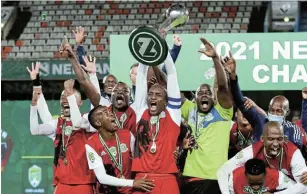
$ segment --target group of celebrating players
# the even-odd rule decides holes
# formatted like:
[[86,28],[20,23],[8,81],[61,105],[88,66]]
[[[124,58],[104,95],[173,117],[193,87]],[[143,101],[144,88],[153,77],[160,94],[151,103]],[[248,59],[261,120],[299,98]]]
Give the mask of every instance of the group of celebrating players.
[[[163,64],[157,67],[151,67],[140,64],[131,65],[130,74],[132,89],[112,75],[105,76],[101,89],[96,73],[95,57],[87,56],[83,46],[86,36],[82,27],[78,27],[73,31],[76,41],[76,53],[67,40],[60,48],[61,53],[70,60],[78,81],[91,103],[91,110],[83,115],[79,109],[82,104],[81,93],[74,87],[75,81],[71,79],[64,82],[64,89],[60,97],[61,116],[53,119],[43,95],[39,74],[40,63],[32,64],[32,69],[28,69],[33,85],[33,94],[30,112],[30,130],[33,135],[46,135],[54,141],[54,194],[134,193],[173,194],[219,194],[234,194],[257,193],[300,194],[307,193],[307,169],[305,161],[307,157],[307,143],[306,139],[307,121],[307,87],[302,90],[302,118],[299,126],[284,119],[289,113],[289,101],[283,96],[277,96],[272,99],[267,113],[260,108],[251,100],[243,96],[240,89],[236,72],[236,62],[230,52],[228,57],[221,58],[213,46],[206,39],[200,38],[206,49],[198,51],[213,59],[216,76],[214,86],[202,84],[197,88],[194,99],[190,102],[179,90],[175,62],[179,54],[182,42],[179,36],[174,36],[174,45]],[[38,114],[43,123],[39,125]]]

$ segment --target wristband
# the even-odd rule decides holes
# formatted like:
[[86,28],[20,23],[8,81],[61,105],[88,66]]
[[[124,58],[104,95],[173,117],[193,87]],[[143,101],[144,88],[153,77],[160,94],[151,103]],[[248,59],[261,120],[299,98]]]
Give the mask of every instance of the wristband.
[[39,74],[37,74],[37,76],[35,80],[32,80],[33,87],[37,86],[41,86],[41,83]]

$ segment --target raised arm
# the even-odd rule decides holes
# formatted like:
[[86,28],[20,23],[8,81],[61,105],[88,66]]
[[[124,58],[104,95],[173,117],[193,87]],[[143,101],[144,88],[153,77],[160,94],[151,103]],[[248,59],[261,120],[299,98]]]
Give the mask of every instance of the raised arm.
[[83,117],[82,116],[78,106],[77,107],[77,102],[75,97],[72,93],[72,95],[67,96],[68,104],[69,102],[70,111],[70,115],[72,123],[75,128],[73,129],[77,129],[82,128],[86,129],[86,131],[90,131],[90,124],[87,118]]
[[301,119],[302,125],[306,133],[307,133],[307,87],[305,87],[302,91],[302,98],[303,96],[302,106]]
[[[174,44],[173,47],[170,52],[172,58],[174,63],[175,63],[177,59],[181,49],[182,42],[179,36],[178,35],[174,35],[173,40]],[[165,64],[163,64],[162,69],[163,72],[166,73],[167,73],[166,71]]]
[[34,63],[32,63],[32,70],[30,70],[27,66],[27,70],[29,73],[31,81],[32,79],[33,88],[33,92],[37,92],[39,95],[38,101],[36,103],[38,106],[38,111],[40,115],[40,117],[43,123],[48,123],[52,120],[52,116],[50,112],[47,104],[42,93],[42,90],[40,78],[39,74],[40,62],[36,62],[35,66],[34,68]]
[[217,175],[219,186],[222,193],[223,194],[229,194],[229,178],[233,170],[234,170],[239,167],[244,166],[245,162],[250,159],[253,158],[253,151],[252,146],[250,146],[242,150],[232,158],[229,160],[218,170]]
[[90,100],[94,107],[99,105],[100,98],[100,94],[97,91],[94,85],[86,78],[86,74],[85,72],[78,63],[78,61],[74,53],[73,52],[71,47],[67,40],[66,36],[66,42],[64,46],[62,46],[60,50],[68,56],[72,64],[73,69],[80,84],[84,89],[87,96]]
[[70,115],[72,123],[74,127],[73,129],[76,130],[83,128],[89,131],[90,127],[90,125],[87,118],[82,117],[82,116],[79,108],[77,102],[75,95],[74,84],[74,80],[70,79],[64,82],[64,87],[65,91],[67,94],[67,99],[70,109]]
[[178,35],[174,35],[173,37],[173,41],[174,43],[173,48],[172,48],[170,53],[174,63],[175,63],[179,55],[181,48],[182,42],[179,36]]
[[[96,90],[96,91],[100,96],[101,99],[101,92],[100,88],[99,83],[96,72],[96,58],[89,55],[88,57],[84,56],[82,56],[83,60],[85,64],[86,65],[81,65],[81,66],[84,70],[88,72],[90,80],[90,81],[94,86]],[[104,106],[108,106],[107,105],[102,103],[105,101],[101,100],[100,100],[99,104]],[[93,108],[93,104],[91,104],[91,109]]]
[[49,110],[48,106],[44,97],[43,93],[42,92],[38,100],[37,105],[38,112],[43,123],[50,123],[53,119],[53,118]]
[[72,30],[72,32],[74,35],[76,41],[77,51],[78,59],[80,64],[85,65],[85,61],[83,60],[83,56],[86,56],[86,51],[83,46],[83,44],[87,36],[87,35],[84,34],[84,28],[80,26],[78,28],[77,26],[75,30]]
[[259,141],[263,131],[263,126],[266,120],[266,117],[262,114],[260,113],[253,107],[249,109],[246,109],[244,105],[244,99],[238,83],[238,78],[235,73],[234,75],[232,72],[231,76],[230,81],[232,95],[237,108],[239,108],[244,116],[246,118],[253,128],[253,138],[255,142]]
[[172,58],[169,52],[168,55],[165,61],[165,66],[167,74],[167,87],[168,103],[167,110],[172,114],[170,114],[174,122],[179,126],[180,126],[181,120],[181,98],[179,86],[178,82],[176,69]]
[[37,110],[37,102],[39,97],[40,99],[40,96],[38,92],[34,91],[33,94],[32,101],[30,109],[30,130],[32,135],[46,135],[53,139],[54,139],[55,129],[55,121],[54,120],[48,123],[43,124],[39,124]]
[[232,108],[232,97],[228,83],[226,75],[226,73],[219,57],[219,56],[216,51],[212,44],[207,41],[206,39],[202,38],[200,39],[205,47],[205,50],[202,49],[198,51],[206,55],[206,56],[211,57],[214,63],[215,70],[216,72],[216,76],[218,88],[217,95],[217,99],[222,108],[228,109]]
[[254,107],[258,113],[262,114],[264,117],[267,117],[267,113],[261,108],[251,99],[247,97],[244,97],[245,103],[244,101],[244,105],[246,109],[250,109]]
[[136,84],[135,99],[134,104],[136,108],[136,112],[137,122],[140,120],[142,115],[144,111],[147,107],[147,76],[148,66],[142,65],[144,64],[139,64],[138,67],[137,75],[136,80]]

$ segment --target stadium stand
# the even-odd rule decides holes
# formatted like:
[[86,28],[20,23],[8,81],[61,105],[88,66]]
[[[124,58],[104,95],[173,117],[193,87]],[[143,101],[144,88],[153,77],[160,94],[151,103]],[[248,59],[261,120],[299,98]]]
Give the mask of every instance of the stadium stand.
[[[69,38],[71,43],[75,43],[70,32],[75,26],[84,26],[89,38],[88,37],[84,45],[88,45],[88,51],[98,57],[105,58],[109,57],[109,34],[128,34],[139,25],[154,25],[160,14],[170,6],[173,2],[145,1],[134,2],[124,1],[108,1],[104,2],[98,1],[22,1],[18,4],[21,9],[28,10],[32,13],[31,19],[27,24],[18,40],[2,40],[2,58],[14,59],[29,58],[36,59],[61,58],[58,48],[63,40],[64,34]],[[208,1],[206,2],[198,1],[192,2],[180,2],[190,9],[190,20],[188,24],[169,33],[246,33],[248,29],[253,8],[258,8],[262,5],[262,1],[234,1],[222,2]]]

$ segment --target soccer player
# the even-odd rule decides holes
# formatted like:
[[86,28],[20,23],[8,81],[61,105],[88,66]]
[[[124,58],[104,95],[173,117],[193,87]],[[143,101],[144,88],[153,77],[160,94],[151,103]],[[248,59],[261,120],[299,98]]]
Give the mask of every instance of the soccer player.
[[206,49],[206,50],[200,50],[200,52],[213,59],[216,72],[217,84],[217,102],[215,105],[213,100],[214,94],[210,85],[206,84],[200,85],[196,92],[196,103],[189,106],[185,106],[186,110],[182,110],[184,118],[192,128],[192,134],[196,140],[197,146],[190,152],[188,152],[184,168],[183,175],[187,177],[187,183],[184,187],[182,193],[204,193],[209,192],[213,194],[220,193],[216,175],[217,170],[227,161],[228,157],[229,140],[230,136],[231,120],[233,116],[232,99],[227,81],[226,74],[214,47],[205,39],[200,38]]
[[[265,161],[267,167],[278,170],[282,172],[286,175],[293,179],[298,183],[307,184],[307,168],[302,154],[298,148],[290,142],[286,143],[284,141],[283,127],[277,122],[271,121],[266,123],[264,127],[264,133],[260,141],[244,149],[240,152],[234,157],[225,163],[219,170],[217,174],[220,188],[223,194],[229,194],[228,179],[234,169],[245,165],[246,161],[253,158],[257,158]],[[307,187],[305,186],[302,193],[307,192]],[[301,188],[300,184],[295,184],[299,186],[296,186]]]
[[129,130],[125,129],[117,130],[118,128],[113,114],[107,107],[99,105],[92,109],[88,115],[90,124],[99,131],[90,138],[85,146],[88,163],[90,169],[93,169],[98,180],[103,185],[100,189],[100,193],[131,193],[131,187],[141,189],[149,192],[154,186],[153,181],[146,179],[146,176],[135,180],[129,180],[131,177],[131,172],[132,154],[134,147],[135,139]]
[[[240,167],[234,170],[231,175],[229,179],[229,190],[230,194],[243,194],[250,193],[248,194],[263,193],[268,194],[273,192],[278,194],[287,193],[296,194],[300,194],[300,190],[295,190],[295,188],[292,188],[295,182],[281,172],[274,169],[266,168],[264,161],[259,159],[254,158],[249,160],[245,163],[245,167]],[[305,186],[301,184],[301,188]],[[282,192],[277,192],[282,190]]]
[[253,129],[250,124],[244,117],[240,110],[238,109],[237,108],[236,117],[236,122],[234,122],[231,128],[230,137],[229,157],[230,158],[234,156],[237,153],[246,147],[252,144],[253,142],[253,137],[252,139],[253,133]]
[[256,132],[255,133],[254,140],[255,142],[259,141],[263,130],[263,126],[266,122],[271,121],[276,121],[281,123],[283,127],[285,136],[287,137],[287,139],[297,146],[300,150],[307,141],[304,141],[305,135],[301,131],[300,127],[291,123],[284,118],[290,113],[289,106],[289,101],[283,96],[275,96],[271,101],[269,105],[268,116],[267,117],[255,109],[254,107],[248,110],[244,107],[244,98],[240,89],[238,82],[238,78],[236,72],[236,64],[235,60],[231,57],[234,63],[229,63],[225,64],[226,68],[230,75],[230,79],[231,89],[234,101],[237,107],[240,109],[244,116],[249,122],[252,126]]
[[[129,105],[130,93],[130,89],[127,84],[122,82],[118,82],[114,87],[111,94],[111,100],[112,104],[105,103],[101,97],[98,102],[99,97],[99,93],[97,92],[93,94],[87,94],[92,104],[95,105],[99,104],[103,106],[108,106],[108,109],[114,114],[116,123],[119,129],[129,129],[135,136],[136,132],[136,119],[135,108],[134,104]],[[96,70],[95,57],[91,63],[87,57],[83,57],[84,60],[87,66],[81,66],[90,74],[90,81],[86,80],[81,84],[84,88],[88,87],[95,88],[98,92],[100,89],[98,81],[96,74]],[[75,70],[78,80],[84,80],[84,75],[79,65],[73,62],[73,68],[77,70]]]
[[[147,86],[147,76],[148,66],[139,63],[136,82],[136,93],[135,97],[137,120],[137,127],[136,144],[132,166],[132,171],[136,173],[137,178],[143,177],[147,174],[149,178],[154,180],[155,186],[151,192],[153,194],[167,193],[170,194],[179,194],[179,190],[176,178],[178,171],[173,153],[176,149],[177,138],[180,132],[181,113],[180,108],[181,102],[179,86],[178,85],[176,69],[170,54],[168,54],[165,63],[167,74],[167,90],[159,84],[154,84],[148,91]],[[144,192],[135,189],[133,192],[135,194]]]
[[[79,106],[82,104],[81,95],[78,91],[73,88],[74,82],[73,80],[69,80],[64,83],[65,90],[62,93],[60,102],[61,106],[61,117],[48,121],[49,116],[46,117],[48,122],[41,124],[38,123],[37,106],[40,106],[36,103],[41,96],[38,92],[34,91],[30,113],[30,130],[33,135],[45,135],[53,139],[55,148],[54,167],[54,178],[55,194],[70,193],[76,193],[80,192],[85,193],[94,193],[95,177],[93,173],[89,170],[85,156],[85,150],[84,146],[91,133],[85,129],[75,128],[70,119],[70,110],[67,98],[76,98],[75,102],[79,104],[74,106]],[[51,115],[45,101],[42,102],[41,112],[45,113],[42,115]],[[38,74],[38,70],[34,72]],[[33,82],[39,83],[39,81],[35,81]]]

